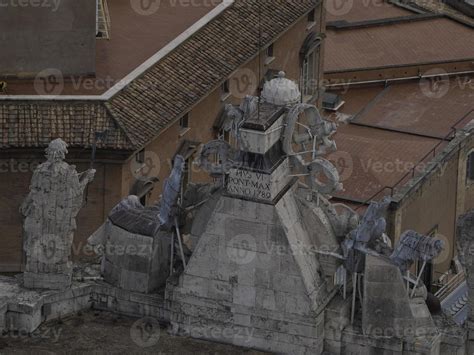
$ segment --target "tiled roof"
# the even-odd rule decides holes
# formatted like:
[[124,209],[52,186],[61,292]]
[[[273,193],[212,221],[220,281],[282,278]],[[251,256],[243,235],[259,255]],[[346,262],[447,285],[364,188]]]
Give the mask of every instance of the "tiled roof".
[[429,80],[418,82],[411,82],[400,84],[393,84],[369,104],[368,109],[358,115],[354,122],[375,127],[440,138],[446,137],[451,131],[453,127],[460,128],[474,118],[474,80],[467,77],[459,77],[451,80],[441,81],[437,84],[439,92],[430,91]]
[[[455,9],[447,4],[442,0],[435,0],[431,1],[421,0],[411,0],[407,1],[402,1],[404,5],[408,5],[425,10],[430,12],[448,15],[453,18],[467,23],[474,26],[474,18],[472,18]],[[395,0],[394,4],[397,5],[397,3]]]
[[[235,4],[152,68],[132,85],[114,97],[107,105],[116,118],[125,129],[136,146],[144,145],[155,137],[162,130],[186,112],[209,92],[214,89],[227,77],[240,66],[250,60],[259,51],[259,10],[261,22],[262,45],[268,44],[318,4],[316,0],[285,1],[237,0]],[[148,83],[154,83],[154,89],[150,91]]]
[[[165,1],[145,2],[130,0],[109,0],[107,6],[111,22],[110,39],[96,41],[96,68],[94,77],[80,78],[70,77],[65,73],[61,95],[97,95],[105,92],[116,84],[124,85],[124,78],[147,60],[212,11],[222,2],[221,0],[189,1]],[[34,80],[29,80],[8,78],[8,95],[38,95],[34,86]],[[144,7],[149,5],[150,13],[142,16],[136,7]],[[158,10],[154,11],[155,5],[159,5]]]
[[94,143],[96,132],[106,132],[105,139],[97,141],[97,147],[126,150],[133,149],[130,141],[114,120],[108,113],[105,107],[101,103],[85,102],[67,102],[63,103],[53,102],[15,102],[3,102],[0,106],[0,148],[23,148],[44,147],[53,139],[60,137],[66,141],[71,147],[89,147]]
[[[474,118],[474,89],[468,82],[469,78],[460,77],[439,83],[437,88],[441,95],[437,97],[428,97],[425,87],[418,82],[409,82],[391,85],[384,89],[380,86],[356,88],[351,88],[341,96],[346,103],[340,110],[339,115],[354,116],[349,124],[339,126],[335,139],[339,150],[328,157],[335,163],[343,179],[345,191],[337,195],[339,197],[361,202],[371,199],[378,199],[391,193],[393,188],[398,192],[413,176],[419,176],[430,161],[437,158],[449,142],[441,138],[453,138],[452,128],[461,129]],[[414,174],[411,168],[422,160]],[[428,94],[437,94],[436,90]],[[337,115],[329,115],[334,119]]]
[[350,124],[339,126],[335,139],[338,148],[337,152],[327,157],[335,162],[342,179],[345,191],[338,193],[337,196],[360,201],[366,201],[374,197],[380,198],[391,193],[390,189],[383,190],[387,187],[394,187],[400,180],[406,176],[405,184],[411,176],[410,170],[438,144],[440,140],[358,126]]
[[342,5],[336,0],[327,0],[326,7],[326,21],[328,22],[338,21],[357,22],[361,21],[385,19],[390,18],[406,16],[414,14],[414,12],[396,6],[384,0],[375,0],[371,1],[361,0],[356,0],[344,2]]
[[[154,138],[166,127],[188,111],[241,65],[245,64],[258,52],[259,20],[261,20],[262,45],[269,44],[309,11],[316,6],[319,0],[303,0],[295,2],[274,0],[270,1],[254,0],[236,0],[233,5],[189,39],[106,103],[90,102],[79,105],[70,102],[52,101],[30,103],[14,101],[0,101],[0,116],[2,139],[0,143],[2,147],[32,147],[45,145],[53,138],[59,136],[72,145],[91,147],[94,137],[94,132],[109,128],[109,137],[106,143],[97,146],[114,149],[138,149]],[[19,112],[18,121],[11,121],[11,110]]]
[[405,22],[387,25],[334,31],[328,29],[325,50],[325,73],[371,68],[379,68],[396,66],[415,65],[426,63],[433,63],[465,60],[474,58],[474,36],[471,28],[446,18],[434,18],[410,22]]

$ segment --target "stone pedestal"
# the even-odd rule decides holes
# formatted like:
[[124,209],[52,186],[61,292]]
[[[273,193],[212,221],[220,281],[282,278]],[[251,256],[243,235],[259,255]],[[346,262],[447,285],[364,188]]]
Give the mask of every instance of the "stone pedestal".
[[[319,262],[317,254],[311,252],[312,248],[321,247],[312,243],[316,236],[331,236],[331,231],[325,229],[323,222],[318,229],[308,230],[303,220],[302,209],[307,208],[299,200],[296,192],[297,186],[292,186],[275,204],[248,200],[224,195],[220,192],[214,194],[208,204],[211,208],[208,222],[202,234],[195,237],[199,241],[186,269],[180,277],[177,285],[168,284],[166,297],[171,307],[171,322],[177,334],[189,335],[200,338],[281,353],[294,354],[311,353],[322,354],[324,342],[324,309],[335,291],[334,287],[325,276],[326,272]],[[312,218],[318,218],[317,214],[312,214]]]
[[164,286],[169,274],[169,258],[171,241],[169,233],[159,233],[154,237],[140,235],[128,232],[123,229],[108,222],[105,229],[105,252],[103,264],[103,274],[105,281],[113,285],[122,289],[136,292],[149,293],[156,290],[160,287]]
[[24,274],[24,286],[27,288],[36,288],[58,290],[65,289],[71,285],[72,275],[72,262],[69,260],[73,241],[73,233],[66,238],[52,235],[44,235],[40,237],[33,237],[27,242],[26,251],[26,259],[27,261]]

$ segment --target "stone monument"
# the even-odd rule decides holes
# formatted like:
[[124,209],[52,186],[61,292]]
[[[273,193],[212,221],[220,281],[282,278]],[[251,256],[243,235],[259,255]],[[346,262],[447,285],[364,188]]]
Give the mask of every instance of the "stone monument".
[[79,174],[73,165],[69,165],[64,160],[67,153],[67,145],[62,139],[56,139],[51,142],[46,150],[47,161],[37,167],[33,175],[29,194],[21,206],[20,211],[24,217],[24,239],[23,246],[26,263],[24,278],[24,286],[28,288],[57,289],[63,289],[70,287],[72,276],[71,248],[76,227],[76,217],[82,206],[84,199],[83,195],[86,187],[93,179],[96,170],[91,169]]
[[[169,280],[166,290],[166,298],[171,306],[170,320],[175,334],[197,333],[200,338],[281,353],[322,353],[324,345],[324,308],[339,288],[334,285],[334,276],[342,261],[329,255],[340,252],[340,241],[347,226],[333,227],[331,219],[336,212],[326,197],[341,188],[337,172],[329,162],[316,154],[336,147],[329,138],[334,128],[331,123],[322,119],[316,107],[299,103],[301,97],[296,84],[287,79],[280,73],[279,77],[266,84],[261,98],[247,97],[239,108],[227,107],[228,115],[232,120],[227,126],[236,138],[238,146],[231,146],[223,141],[213,141],[205,145],[201,154],[201,165],[223,185],[201,208],[206,214],[201,218],[196,218],[190,230],[191,237],[197,244],[185,269],[174,282]],[[222,329],[218,336],[210,336],[208,329]],[[300,182],[297,175],[303,176],[306,183]],[[215,154],[220,157],[216,164]]]

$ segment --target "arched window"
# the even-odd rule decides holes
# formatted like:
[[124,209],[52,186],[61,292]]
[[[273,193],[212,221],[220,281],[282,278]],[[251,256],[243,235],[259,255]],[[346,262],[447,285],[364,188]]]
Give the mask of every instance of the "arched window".
[[470,152],[467,158],[466,175],[466,179],[467,183],[474,183],[474,150]]
[[313,97],[317,92],[319,88],[319,73],[320,51],[321,38],[315,32],[311,32],[306,38],[300,51],[301,71],[302,72],[301,79],[301,86],[303,97]]

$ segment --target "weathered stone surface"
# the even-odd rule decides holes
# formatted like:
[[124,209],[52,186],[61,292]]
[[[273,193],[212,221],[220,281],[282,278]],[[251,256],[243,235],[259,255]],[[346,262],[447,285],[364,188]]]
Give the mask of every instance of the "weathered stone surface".
[[[407,339],[411,333],[414,336],[416,332],[425,334],[438,334],[438,331],[434,323],[423,299],[419,298],[409,298],[406,288],[400,272],[397,266],[389,261],[382,258],[367,255],[366,258],[364,288],[364,294],[362,312],[362,326],[365,334],[372,336],[380,336],[388,332],[393,338]],[[391,278],[386,277],[387,274],[392,275]],[[390,269],[397,270],[391,273]]]
[[30,288],[63,289],[69,287],[71,283],[72,265],[70,259],[73,236],[76,226],[75,219],[83,204],[83,194],[87,184],[94,178],[95,170],[89,170],[79,175],[74,167],[64,162],[67,151],[67,144],[60,139],[53,140],[46,150],[47,161],[39,166],[34,172],[30,188],[30,192],[20,208],[24,218],[24,252],[26,256],[26,271],[24,281],[25,286]]
[[144,236],[131,233],[107,221],[104,229],[105,251],[103,258],[103,273],[104,279],[112,285],[119,287],[125,290],[148,293],[153,292],[164,285],[169,275],[169,260],[171,239],[169,233],[163,231],[154,236]]
[[[307,277],[302,274],[301,268],[318,267],[317,262],[298,264],[297,258],[317,258],[314,254],[308,253],[309,237],[303,225],[290,219],[301,216],[298,205],[293,199],[294,210],[289,210],[291,216],[284,212],[293,234],[290,238],[285,224],[281,222],[280,211],[274,206],[220,195],[204,232],[199,238],[199,242],[177,287],[167,289],[167,298],[171,308],[171,323],[183,332],[195,330],[199,337],[273,351],[289,353],[322,352],[324,333],[324,327],[315,327],[314,308],[323,303],[326,296],[326,284],[316,271],[308,270]],[[234,331],[232,338],[213,337],[208,334],[213,327]],[[251,333],[251,337],[244,343],[235,335],[237,331]],[[267,216],[257,221],[255,217],[257,213]],[[304,276],[311,282],[311,288],[306,285]],[[312,299],[308,290],[317,296]],[[325,289],[321,294],[316,294],[319,289]],[[290,246],[291,239],[294,245]]]

